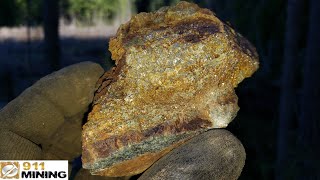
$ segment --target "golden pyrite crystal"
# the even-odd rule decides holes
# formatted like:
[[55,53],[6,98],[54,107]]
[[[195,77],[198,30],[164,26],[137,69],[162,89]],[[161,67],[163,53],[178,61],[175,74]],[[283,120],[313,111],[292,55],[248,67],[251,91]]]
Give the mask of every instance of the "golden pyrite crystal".
[[210,10],[199,8],[197,5],[185,2],[180,2],[175,6],[163,8],[155,12],[135,15],[130,21],[120,27],[115,37],[110,40],[110,50],[117,66],[106,73],[101,80],[101,86],[96,94],[93,108],[83,129],[83,152],[82,157],[83,167],[90,170],[92,174],[107,176],[131,176],[142,172],[172,149],[198,134],[212,128],[224,128],[235,117],[238,110],[237,99],[234,89],[243,79],[252,75],[258,69],[258,56],[254,47],[242,36],[217,18]]

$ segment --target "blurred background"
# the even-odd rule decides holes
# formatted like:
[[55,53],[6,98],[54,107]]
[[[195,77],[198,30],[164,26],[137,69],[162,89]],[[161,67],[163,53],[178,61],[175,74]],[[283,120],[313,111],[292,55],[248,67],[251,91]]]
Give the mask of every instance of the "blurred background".
[[[236,90],[239,97],[240,110],[236,118],[227,129],[234,133],[242,142],[247,152],[247,160],[240,179],[320,179],[319,137],[320,131],[320,94],[319,90],[320,64],[320,37],[319,32],[320,0],[192,0],[199,5],[213,10],[219,18],[229,23],[235,29],[251,41],[257,49],[260,59],[260,68],[254,76],[242,82]],[[46,75],[65,66],[83,61],[93,61],[97,62],[107,69],[113,65],[108,50],[108,41],[115,33],[119,25],[129,20],[131,16],[137,13],[154,11],[161,7],[177,3],[180,0],[0,0],[0,108],[4,106],[37,80]]]

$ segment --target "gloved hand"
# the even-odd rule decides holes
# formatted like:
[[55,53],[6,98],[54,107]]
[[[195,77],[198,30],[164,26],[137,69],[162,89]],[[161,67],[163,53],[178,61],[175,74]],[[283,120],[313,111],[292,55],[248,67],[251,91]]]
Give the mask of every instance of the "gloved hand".
[[[43,78],[27,89],[18,97],[12,101],[0,111],[0,159],[14,160],[19,159],[38,160],[49,159],[72,160],[81,154],[81,130],[83,120],[85,120],[89,106],[93,99],[96,83],[103,73],[103,69],[97,64],[89,62],[85,62],[67,67],[51,74]],[[158,161],[139,178],[142,179],[236,179],[240,174],[245,162],[245,151],[240,141],[229,132],[225,130],[211,130],[195,137],[185,144],[175,149]],[[105,177],[91,176],[87,170],[81,169],[75,179],[114,179]],[[127,178],[114,178],[117,179],[129,179]]]

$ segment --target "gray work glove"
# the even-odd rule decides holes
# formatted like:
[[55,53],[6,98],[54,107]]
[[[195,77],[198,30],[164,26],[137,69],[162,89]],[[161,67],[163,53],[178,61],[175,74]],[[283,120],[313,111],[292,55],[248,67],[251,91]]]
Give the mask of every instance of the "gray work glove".
[[[97,64],[90,62],[84,62],[64,68],[41,79],[2,109],[0,111],[0,159],[13,160],[19,159],[38,160],[48,159],[67,160],[70,162],[81,154],[81,133],[82,123],[85,119],[89,106],[92,102],[98,79],[104,72],[102,68]],[[192,139],[183,145],[175,149],[158,161],[143,174],[139,179],[238,179],[245,162],[245,151],[240,141],[229,132],[225,130],[210,130]],[[87,170],[81,169],[75,179],[128,179],[128,177],[118,178],[110,178],[90,175]]]

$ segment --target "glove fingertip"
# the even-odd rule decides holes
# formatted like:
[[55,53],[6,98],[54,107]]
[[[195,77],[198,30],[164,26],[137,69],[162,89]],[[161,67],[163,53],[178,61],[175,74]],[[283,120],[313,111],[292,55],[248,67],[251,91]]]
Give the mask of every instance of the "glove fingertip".
[[244,148],[239,140],[227,130],[216,129],[214,130],[210,130],[195,137],[185,144],[171,151],[170,153],[159,160],[148,169],[138,180],[159,179],[198,179],[203,180],[207,179],[228,180],[237,179],[240,175],[245,163],[246,154]]

